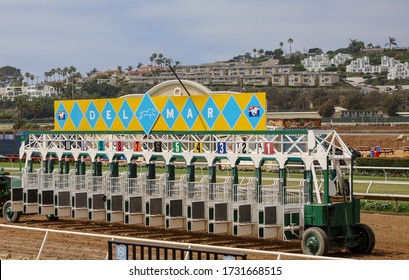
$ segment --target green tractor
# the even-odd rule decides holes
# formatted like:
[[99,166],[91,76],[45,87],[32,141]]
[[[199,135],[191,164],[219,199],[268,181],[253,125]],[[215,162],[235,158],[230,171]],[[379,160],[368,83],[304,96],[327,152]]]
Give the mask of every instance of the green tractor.
[[14,223],[19,221],[21,214],[21,212],[13,212],[12,210],[11,195],[11,178],[8,173],[5,172],[3,168],[1,168],[0,171],[0,207],[2,210],[2,214],[4,219],[8,222]]

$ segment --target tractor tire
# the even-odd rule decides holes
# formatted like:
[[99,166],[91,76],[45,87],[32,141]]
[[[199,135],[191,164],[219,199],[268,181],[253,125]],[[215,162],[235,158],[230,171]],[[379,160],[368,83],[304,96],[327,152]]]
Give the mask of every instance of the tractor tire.
[[303,253],[307,255],[311,255],[322,256],[327,255],[329,247],[329,239],[325,231],[322,229],[318,227],[311,227],[304,231],[304,232],[302,240],[302,249]]
[[4,220],[7,222],[12,223],[16,223],[19,221],[21,214],[21,212],[12,212],[11,209],[11,202],[10,200],[6,202],[5,202],[3,206],[2,212]]
[[355,247],[350,247],[349,249],[352,253],[363,254],[370,254],[372,251],[375,245],[375,235],[373,231],[368,225],[364,224],[357,224],[353,227],[354,233],[354,235],[357,236],[355,240],[356,240],[357,244]]
[[47,219],[47,220],[51,221],[55,221],[59,220],[59,217],[54,215],[46,215]]

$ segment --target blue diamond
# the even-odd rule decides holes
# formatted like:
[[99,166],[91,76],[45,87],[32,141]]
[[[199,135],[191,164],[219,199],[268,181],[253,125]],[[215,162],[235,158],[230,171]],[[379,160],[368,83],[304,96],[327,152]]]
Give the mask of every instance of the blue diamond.
[[128,129],[128,127],[133,117],[133,113],[131,108],[128,103],[127,100],[125,100],[122,105],[119,112],[119,118],[125,128]]
[[145,94],[135,114],[136,117],[144,130],[145,134],[149,134],[151,131],[155,123],[159,116],[159,111],[158,111],[156,106],[152,101],[149,95],[150,94]]
[[93,130],[100,116],[100,114],[93,101],[91,101],[90,104],[87,109],[85,116],[88,122],[92,128]]
[[229,99],[222,112],[224,117],[228,123],[231,129],[233,129],[240,116],[242,113],[241,109],[238,105],[232,95]]
[[176,107],[170,98],[169,98],[164,107],[162,112],[162,116],[166,123],[169,129],[173,129],[172,128],[176,120],[179,115],[179,113]]
[[209,97],[202,111],[202,115],[210,129],[212,129],[213,126],[217,119],[220,114],[220,112],[218,108],[215,103],[211,97]]
[[247,106],[247,112],[246,116],[253,128],[255,128],[263,116],[265,112],[262,106],[256,96],[253,95],[253,96],[250,100]]
[[68,116],[67,112],[62,102],[61,101],[58,107],[56,112],[55,113],[55,118],[60,127],[60,129],[63,129],[65,124],[68,117]]
[[189,98],[186,103],[181,113],[184,120],[190,129],[191,129],[197,119],[199,115],[198,109],[197,108],[194,104],[191,98]]
[[72,109],[70,114],[71,118],[72,121],[76,128],[77,130],[83,118],[83,113],[80,108],[77,102],[75,102],[75,104]]
[[115,110],[109,100],[108,100],[102,112],[102,117],[104,121],[108,128],[110,130],[113,123],[116,116],[116,114]]

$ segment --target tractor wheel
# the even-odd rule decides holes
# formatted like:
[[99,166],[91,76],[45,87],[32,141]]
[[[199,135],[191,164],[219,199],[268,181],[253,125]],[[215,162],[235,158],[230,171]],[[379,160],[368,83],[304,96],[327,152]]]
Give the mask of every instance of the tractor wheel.
[[354,238],[357,244],[355,247],[348,248],[352,253],[365,254],[370,254],[372,251],[375,245],[375,235],[373,231],[368,225],[364,224],[356,224],[353,229],[354,229],[354,233],[358,236]]
[[304,232],[302,240],[302,250],[304,254],[322,256],[327,254],[328,252],[329,244],[329,240],[327,235],[324,230],[318,227],[311,227],[304,231]]
[[46,215],[47,219],[47,220],[52,221],[56,221],[60,218],[58,216],[52,215]]
[[4,220],[11,223],[16,223],[19,221],[21,214],[21,212],[12,212],[11,207],[11,202],[10,200],[4,203],[6,204],[3,205],[3,209],[2,212]]

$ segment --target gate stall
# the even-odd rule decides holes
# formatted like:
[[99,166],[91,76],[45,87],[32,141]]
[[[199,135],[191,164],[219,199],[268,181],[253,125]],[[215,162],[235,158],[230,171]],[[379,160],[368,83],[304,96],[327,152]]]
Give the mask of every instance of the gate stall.
[[55,186],[54,203],[55,201],[55,211],[54,215],[57,217],[71,217],[71,195],[72,187],[70,184],[70,179],[76,175],[76,170],[70,170],[68,174],[60,174],[62,173],[54,174]]
[[232,177],[226,177],[224,182],[216,183],[209,183],[208,202],[208,209],[209,213],[208,215],[209,219],[208,224],[208,232],[216,234],[223,233],[231,234],[232,222],[231,218],[232,192]]
[[145,222],[146,189],[147,181],[147,173],[146,172],[142,173],[139,173],[137,178],[125,178],[125,207],[125,224],[144,224]]
[[72,218],[88,218],[88,203],[87,205],[88,196],[87,177],[92,176],[93,171],[88,169],[84,175],[80,175],[70,176],[70,183],[72,191],[71,201],[72,211]]
[[282,237],[282,230],[280,230],[282,227],[282,208],[278,206],[280,206],[280,196],[279,192],[280,182],[280,178],[274,178],[273,183],[269,184],[262,185],[259,187],[258,200],[258,237],[263,238],[273,238]]
[[250,235],[257,236],[257,205],[256,194],[258,182],[257,178],[243,178],[241,184],[233,184],[233,200],[232,204],[233,218],[233,235],[239,236],[244,235]]
[[166,217],[166,228],[173,228],[186,229],[186,197],[187,181],[188,175],[184,173],[179,180],[167,180],[166,183],[165,199]]
[[127,172],[122,172],[119,177],[107,177],[107,190],[108,188],[107,197],[107,201],[106,205],[107,209],[107,215],[106,220],[109,222],[124,222],[124,205],[125,185],[125,181],[127,178]]
[[192,231],[208,231],[208,213],[209,181],[209,176],[202,176],[199,182],[187,182],[187,196],[186,200],[187,216],[187,230]]
[[45,173],[43,168],[39,174],[38,202],[38,213],[45,215],[54,215],[55,211],[54,204],[54,175],[58,175],[58,169],[54,170],[53,173]]
[[105,220],[107,212],[106,209],[107,185],[106,181],[109,175],[109,171],[105,171],[102,175],[96,175],[93,173],[87,173],[86,180],[87,189],[88,211],[88,216],[89,220]]
[[145,226],[164,226],[165,222],[165,210],[164,197],[166,182],[166,174],[160,174],[159,178],[151,179],[146,179],[146,200],[145,205],[146,209],[145,218]]

